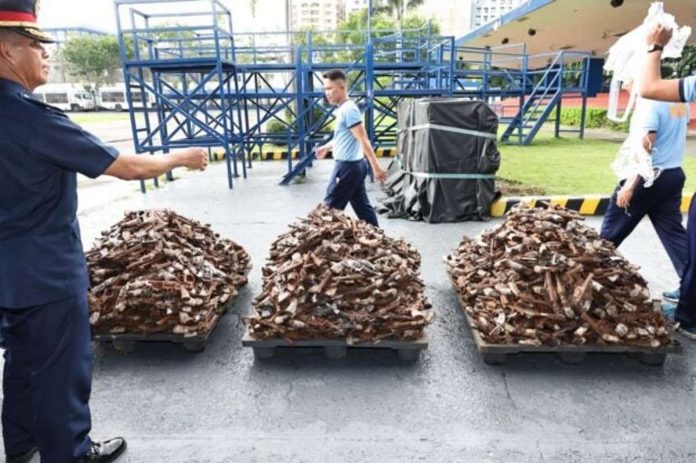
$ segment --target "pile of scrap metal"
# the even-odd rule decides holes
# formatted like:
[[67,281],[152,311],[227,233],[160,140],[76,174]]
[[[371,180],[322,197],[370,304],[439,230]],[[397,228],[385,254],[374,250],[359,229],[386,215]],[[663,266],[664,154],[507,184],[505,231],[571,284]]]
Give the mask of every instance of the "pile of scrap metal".
[[474,326],[485,342],[494,344],[551,345],[596,345],[619,344],[652,348],[670,344],[673,327],[653,303],[646,282],[638,273],[638,269],[618,253],[613,244],[600,239],[597,232],[584,224],[581,215],[556,206],[548,208],[517,208],[512,210],[501,225],[485,232],[475,240],[464,238],[458,249],[446,258],[449,275]]
[[351,218],[339,211],[320,205],[310,213],[308,217],[291,225],[289,232],[280,236],[272,245],[268,262],[263,269],[263,292],[254,300],[255,312],[247,320],[250,334],[257,339],[282,338],[290,342],[305,339],[340,339],[350,343],[375,343],[385,339],[411,341],[423,338],[423,331],[433,318],[432,310],[424,295],[424,285],[419,276],[420,254],[404,241],[387,238],[381,229]]
[[219,315],[223,312],[227,302],[238,293],[238,289],[247,283],[247,275],[251,268],[249,254],[232,240],[222,239],[208,226],[181,216],[169,210],[146,210],[127,213],[124,219],[102,233],[87,257],[91,284],[90,299],[90,320],[94,333],[137,333],[141,334],[168,333],[190,337],[202,335],[212,329]]

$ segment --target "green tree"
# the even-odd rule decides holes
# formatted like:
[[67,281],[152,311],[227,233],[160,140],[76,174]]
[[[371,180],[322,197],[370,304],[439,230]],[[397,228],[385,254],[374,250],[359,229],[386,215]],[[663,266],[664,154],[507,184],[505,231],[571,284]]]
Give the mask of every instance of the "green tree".
[[[337,28],[337,35],[336,42],[357,45],[365,44],[366,40],[367,20],[367,9],[363,9],[351,13],[346,20],[340,23]],[[432,35],[435,36],[440,33],[440,28],[437,21],[431,21],[417,14],[408,14],[401,18],[404,32],[404,37],[410,38],[414,38],[419,35],[418,30],[422,31],[421,36],[427,33],[427,26],[430,21]],[[372,15],[371,26],[373,38],[379,38],[391,35],[398,29],[398,25],[395,19],[389,15],[385,10]]]
[[[687,45],[682,52],[682,57],[678,59],[673,59],[665,60],[663,67],[663,75],[670,77],[672,73],[676,73],[676,77],[685,77],[691,75],[696,69],[696,45]],[[667,66],[669,69],[665,69]]]
[[[160,54],[160,58],[167,54],[171,54],[171,58],[183,53],[183,58],[192,55],[197,55],[196,49],[201,47],[210,46],[212,41],[210,39],[206,40],[197,40],[198,34],[194,31],[186,28],[190,26],[175,22],[164,22],[151,29],[153,30],[149,35],[150,43],[151,47],[159,48]],[[147,59],[152,51],[148,46],[148,42],[143,40],[140,44],[140,50],[141,58]],[[224,29],[224,26],[219,25],[220,29]]]
[[73,75],[82,77],[88,81],[92,90],[97,93],[104,83],[113,81],[112,77],[121,66],[118,40],[113,36],[103,36],[99,37],[77,37],[66,42],[61,52],[63,59],[68,63],[70,71]]
[[[366,32],[367,30],[367,9],[362,9],[351,13],[346,20],[340,23],[337,28],[337,43],[344,43],[354,45],[364,45],[367,40]],[[396,25],[394,21],[384,10],[372,15],[371,26],[373,33],[373,37],[383,37],[395,31]]]
[[386,4],[378,9],[380,9],[389,13],[396,18],[399,29],[402,29],[403,20],[407,11],[412,10],[420,6],[424,3],[424,0],[387,0]]
[[[361,47],[365,45],[367,40],[367,9],[363,9],[350,14],[346,20],[338,25],[335,43],[346,44]],[[431,21],[421,16],[414,14],[408,14],[402,18],[404,47],[409,48],[408,44],[418,40],[424,40],[427,36],[427,26],[430,21],[432,35],[437,36],[441,30],[437,21]],[[371,23],[372,36],[374,40],[394,35],[398,28],[395,19],[383,10],[372,16]],[[344,62],[358,60],[364,53],[364,49],[359,49],[348,52],[340,52],[338,60]],[[396,46],[396,42],[379,45],[383,51],[388,51]],[[404,59],[412,59],[414,56],[404,56]]]
[[415,14],[407,14],[402,21],[403,30],[406,30],[406,36],[411,36],[416,35],[411,31],[419,30],[423,31],[423,34],[427,34],[427,29],[429,22],[432,36],[438,36],[440,33],[440,28],[439,23],[435,20],[430,20],[422,16]]
[[[335,52],[326,48],[327,45],[332,45],[334,42],[333,33],[319,33],[313,26],[307,26],[300,29],[293,34],[292,39],[293,44],[305,47],[311,42],[314,52],[312,59],[315,62],[332,62],[336,61],[337,56]],[[305,55],[303,59],[307,59],[306,51],[302,51]]]
[[296,31],[293,36],[293,43],[296,45],[304,46],[308,45],[308,41],[311,35],[311,41],[313,46],[319,46],[326,45],[330,44],[330,40],[323,34],[318,33],[315,27],[311,26],[305,26]]

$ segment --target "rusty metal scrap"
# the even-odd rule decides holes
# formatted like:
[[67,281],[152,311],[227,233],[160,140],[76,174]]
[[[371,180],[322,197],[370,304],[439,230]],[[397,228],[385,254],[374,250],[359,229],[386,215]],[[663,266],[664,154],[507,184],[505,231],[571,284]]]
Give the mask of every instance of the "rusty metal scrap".
[[211,329],[229,299],[236,295],[239,288],[247,283],[247,275],[251,267],[249,257],[245,250],[231,240],[221,239],[208,226],[181,216],[169,210],[147,210],[127,213],[124,219],[102,233],[91,250],[86,254],[91,284],[90,298],[90,320],[94,333],[168,333],[191,337],[204,334]]
[[289,232],[278,237],[272,245],[267,265],[263,269],[263,291],[254,301],[255,311],[247,320],[250,334],[257,339],[283,338],[291,342],[300,339],[344,339],[349,343],[367,342],[374,343],[384,339],[403,340],[417,340],[423,336],[423,329],[434,318],[424,294],[424,283],[419,279],[420,254],[404,241],[387,238],[381,229],[351,218],[339,211],[320,205],[310,213],[308,217],[291,225]]
[[546,208],[517,208],[512,210],[501,225],[485,232],[475,239],[464,238],[456,251],[446,257],[448,272],[465,309],[485,342],[497,344],[550,345],[599,345],[620,344],[652,348],[670,344],[673,327],[653,303],[646,282],[638,272],[638,267],[631,264],[617,252],[613,244],[600,239],[596,231],[584,224],[581,215],[557,206]]

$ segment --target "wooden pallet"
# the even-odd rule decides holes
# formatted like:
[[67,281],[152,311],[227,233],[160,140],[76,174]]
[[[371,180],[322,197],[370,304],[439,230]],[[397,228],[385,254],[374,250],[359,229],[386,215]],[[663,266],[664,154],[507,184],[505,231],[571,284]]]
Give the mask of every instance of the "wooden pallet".
[[648,365],[659,366],[664,364],[667,354],[681,352],[681,346],[674,338],[670,345],[653,348],[648,348],[626,345],[576,345],[554,346],[531,346],[516,344],[493,344],[485,342],[476,328],[470,315],[464,310],[466,317],[477,347],[482,356],[484,362],[490,365],[503,365],[511,355],[522,354],[533,354],[546,353],[557,354],[562,362],[572,364],[578,364],[584,362],[588,354],[622,354],[631,356]]
[[179,334],[163,333],[146,334],[132,333],[93,333],[92,337],[93,341],[103,343],[111,343],[115,349],[121,352],[128,353],[136,351],[141,343],[168,343],[181,344],[186,351],[196,353],[204,351],[212,334],[217,326],[220,318],[226,311],[221,314],[217,314],[214,319],[210,330],[206,333],[198,336],[188,337]]
[[247,330],[242,341],[243,346],[253,348],[255,357],[259,359],[273,358],[278,348],[287,349],[309,348],[322,349],[326,357],[330,359],[343,359],[349,350],[364,349],[387,349],[395,351],[399,359],[405,362],[413,362],[417,361],[422,350],[427,349],[428,344],[426,336],[416,341],[402,341],[384,340],[376,343],[349,344],[344,340],[319,339],[299,340],[291,343],[283,339],[254,339]]

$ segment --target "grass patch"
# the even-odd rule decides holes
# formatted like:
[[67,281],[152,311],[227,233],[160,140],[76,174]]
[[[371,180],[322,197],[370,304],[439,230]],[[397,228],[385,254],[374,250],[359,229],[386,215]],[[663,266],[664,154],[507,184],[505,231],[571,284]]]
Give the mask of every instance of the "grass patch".
[[502,177],[497,177],[495,185],[497,190],[501,192],[503,196],[541,196],[545,194],[544,190],[538,187],[530,187],[525,185],[520,182]]
[[[499,144],[501,155],[501,167],[497,175],[509,182],[547,195],[608,194],[612,192],[616,184],[616,178],[609,165],[614,159],[621,144],[612,141],[571,138],[553,138],[553,134],[539,133],[531,146],[518,146]],[[684,168],[688,175],[684,191],[690,193],[696,190],[696,176],[690,176],[688,172],[696,172],[696,157],[686,156]]]
[[129,112],[79,112],[77,113],[67,113],[72,121],[78,124],[86,124],[106,122],[125,122],[129,120]]

